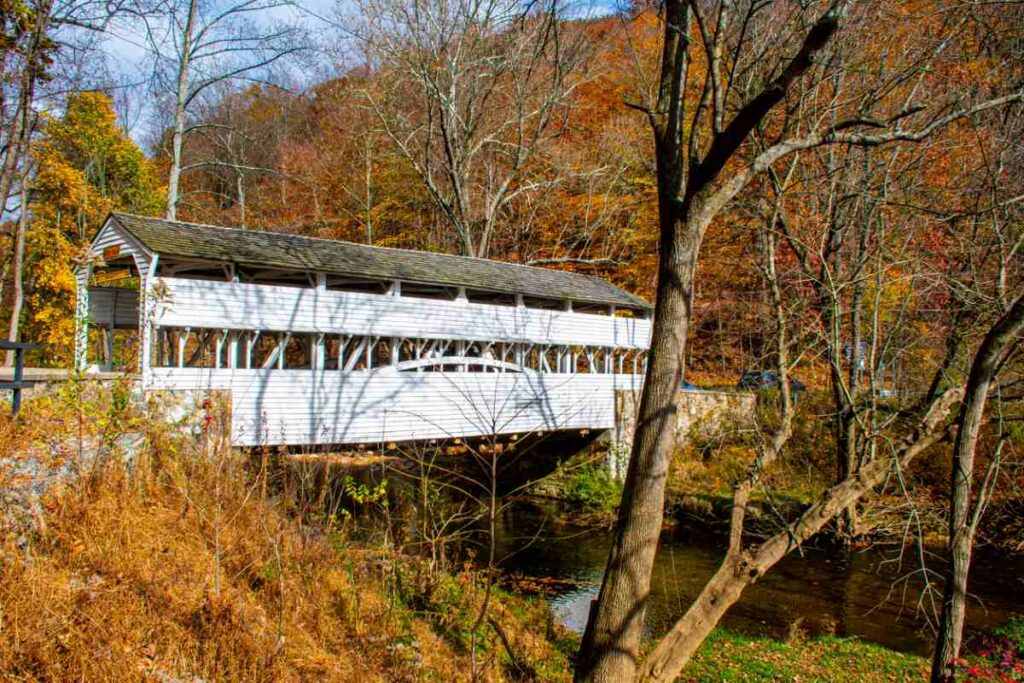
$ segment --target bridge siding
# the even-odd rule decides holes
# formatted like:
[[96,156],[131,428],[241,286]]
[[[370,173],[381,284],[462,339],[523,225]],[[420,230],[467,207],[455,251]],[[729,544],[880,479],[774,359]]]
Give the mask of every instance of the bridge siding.
[[150,255],[138,245],[135,240],[122,234],[113,223],[108,221],[98,233],[91,246],[91,250],[98,255],[102,255],[104,250],[109,247],[116,246],[120,248],[119,256],[130,256],[136,259],[144,259],[148,262]]
[[177,278],[160,278],[169,294],[157,307],[157,323],[162,326],[234,329],[257,329],[287,332],[314,332],[364,335],[577,345],[647,349],[652,326],[650,320],[520,307],[326,290],[283,286]]
[[623,375],[520,373],[431,373],[397,372],[388,367],[373,371],[239,370],[187,368],[153,368],[148,388],[156,390],[230,390],[232,409],[232,442],[236,445],[342,443],[370,443],[534,432],[561,429],[611,429],[615,427],[615,390],[638,389],[641,376]]

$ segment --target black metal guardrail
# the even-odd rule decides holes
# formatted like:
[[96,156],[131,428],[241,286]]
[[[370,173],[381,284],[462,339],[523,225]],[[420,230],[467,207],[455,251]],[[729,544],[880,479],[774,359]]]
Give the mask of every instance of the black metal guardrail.
[[14,350],[13,381],[0,381],[0,390],[9,390],[13,391],[12,404],[12,414],[16,416],[20,410],[22,390],[31,387],[36,381],[23,380],[24,366],[24,353],[28,350],[38,349],[41,345],[21,342],[0,341],[0,351]]

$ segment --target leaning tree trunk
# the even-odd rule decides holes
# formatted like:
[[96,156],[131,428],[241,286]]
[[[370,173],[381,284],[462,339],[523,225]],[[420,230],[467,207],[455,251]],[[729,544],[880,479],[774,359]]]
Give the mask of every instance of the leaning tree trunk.
[[960,651],[965,614],[968,576],[976,528],[972,521],[972,484],[975,455],[989,389],[998,369],[1000,360],[1009,345],[1013,343],[1024,328],[1024,296],[1021,296],[985,337],[971,368],[966,396],[958,415],[958,431],[954,447],[950,488],[949,556],[941,618],[932,667],[931,680],[936,683],[954,680]]
[[953,405],[961,396],[960,390],[949,390],[933,405],[916,430],[904,440],[893,458],[879,459],[866,464],[859,471],[827,490],[795,521],[757,547],[743,552],[729,552],[714,575],[687,611],[673,626],[643,663],[639,671],[639,679],[645,681],[674,681],[729,608],[738,601],[746,587],[760,578],[784,557],[809,539],[892,474],[893,467],[904,468],[918,455],[942,439],[947,432],[943,427]]

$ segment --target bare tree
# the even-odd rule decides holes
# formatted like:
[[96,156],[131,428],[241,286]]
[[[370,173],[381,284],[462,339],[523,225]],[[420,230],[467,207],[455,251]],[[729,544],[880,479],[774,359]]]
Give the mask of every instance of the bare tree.
[[974,502],[972,494],[972,478],[975,455],[990,387],[1007,353],[1024,329],[1024,295],[1021,295],[988,332],[973,362],[965,396],[957,418],[957,435],[954,447],[951,479],[950,554],[941,621],[933,663],[932,680],[936,682],[953,680],[961,644],[967,597],[967,579],[978,521],[983,504]]
[[[793,153],[828,145],[876,146],[899,141],[918,141],[967,116],[1022,99],[1020,91],[967,105],[951,100],[925,110],[912,86],[909,103],[890,97],[895,86],[913,78],[905,74],[871,84],[858,98],[799,97],[815,90],[803,82],[812,75],[819,84],[844,77],[842,56],[833,52],[814,69],[839,30],[847,2],[803,8],[771,3],[705,3],[668,0],[663,7],[664,32],[660,75],[648,100],[630,105],[646,114],[654,135],[659,197],[660,249],[656,313],[647,372],[616,531],[600,593],[593,606],[580,651],[576,680],[629,681],[636,675],[645,609],[650,590],[650,576],[663,518],[665,484],[674,441],[676,390],[682,378],[692,294],[701,242],[712,220],[757,178]],[[937,440],[956,390],[945,392],[925,410],[919,424],[889,458],[879,458],[836,485],[796,523],[796,537],[786,533],[761,545],[752,557],[749,550],[729,557],[694,605],[643,665],[640,677],[670,681],[743,588],[786,553],[870,490],[897,463],[906,462]],[[749,147],[752,131],[770,125],[776,131],[767,147]],[[686,98],[696,49],[703,51],[704,74],[694,69],[696,98]],[[786,112],[774,112],[786,100]]]
[[[214,208],[232,210],[231,222],[245,228],[251,223],[250,190],[260,177],[276,177],[282,174],[278,167],[278,148],[288,129],[290,97],[274,97],[280,93],[261,88],[239,92],[233,91],[230,84],[222,83],[221,87],[212,89],[211,94],[215,101],[197,106],[193,114],[193,135],[189,150],[190,162],[181,168],[200,177],[190,187],[188,192],[179,191],[179,201],[187,201],[195,195],[206,195],[212,198]],[[192,202],[195,214],[203,210]],[[258,206],[259,193],[253,193]]]
[[[944,279],[957,306],[956,325],[967,327],[976,320],[1000,319],[985,338],[969,372],[970,388],[957,415],[957,434],[953,449],[949,492],[948,549],[944,592],[931,674],[933,683],[954,680],[961,647],[966,612],[968,576],[979,525],[996,488],[1004,440],[1000,432],[979,487],[975,490],[975,465],[986,421],[986,408],[992,392],[995,405],[990,412],[1001,415],[1004,408],[1001,391],[990,390],[1000,371],[1005,375],[1024,324],[1024,297],[1013,297],[1021,288],[1020,252],[1024,247],[1024,152],[1018,143],[1024,126],[1024,117],[1018,108],[976,120],[971,137],[980,160],[977,168],[969,168],[963,182],[965,202],[956,210],[937,217],[948,223],[950,233],[963,235],[962,244],[955,244],[961,256]],[[1020,12],[996,17],[1005,22],[1020,21]],[[992,431],[999,431],[1003,425],[997,424]]]
[[[8,334],[8,341],[16,342],[20,340],[20,321],[24,299],[24,288],[23,277],[25,254],[25,239],[29,222],[28,199],[28,170],[22,180],[20,195],[20,212],[18,218],[14,244],[12,283],[13,293]],[[4,363],[7,368],[14,365],[14,350],[8,350]]]
[[157,62],[154,89],[160,94],[169,95],[172,102],[168,184],[167,219],[175,220],[180,199],[180,176],[192,168],[183,159],[185,143],[189,135],[204,127],[203,122],[190,122],[190,115],[203,96],[214,86],[228,82],[257,84],[270,82],[272,67],[288,56],[298,53],[303,49],[303,32],[297,25],[273,21],[274,14],[293,6],[292,0],[242,0],[238,2],[221,2],[217,0],[168,0],[164,16],[147,27],[148,42]]
[[[884,427],[885,411],[879,409],[880,398],[897,394],[896,372],[905,358],[927,344],[921,337],[907,334],[908,324],[923,319],[938,287],[913,246],[935,225],[906,216],[893,221],[883,209],[891,201],[913,195],[926,149],[895,146],[881,152],[872,148],[827,146],[804,155],[793,155],[796,180],[781,179],[775,169],[769,170],[769,190],[777,196],[775,222],[798,266],[793,281],[807,283],[812,293],[804,304],[802,315],[804,344],[819,351],[828,366],[834,415],[830,421],[835,442],[836,482],[841,481],[874,457],[878,445],[874,435]],[[860,532],[856,508],[851,506],[838,520],[838,537],[845,542]],[[882,296],[886,290],[915,291],[917,297],[906,297],[894,308]],[[784,200],[786,193],[798,194],[800,199]]]
[[560,0],[524,4],[510,0],[386,0],[382,2],[360,1],[352,32],[372,73],[376,89],[366,91],[367,101],[394,145],[417,173],[464,255],[487,257],[494,234],[514,199],[551,183],[553,179],[529,174],[540,146],[563,130],[566,101],[580,81],[578,73],[586,52],[584,36],[567,28]]

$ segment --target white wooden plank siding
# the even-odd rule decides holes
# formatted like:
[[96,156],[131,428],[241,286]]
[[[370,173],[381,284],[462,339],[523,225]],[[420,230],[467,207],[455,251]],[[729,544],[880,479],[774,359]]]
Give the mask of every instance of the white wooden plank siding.
[[178,278],[161,278],[168,294],[157,306],[157,324],[162,326],[231,329],[257,329],[289,332],[332,333],[385,336],[577,345],[646,349],[649,345],[651,326],[650,320],[496,305],[257,284],[219,282]]
[[223,370],[192,368],[152,368],[149,389],[180,390],[230,390],[232,406],[232,443],[241,446],[269,444],[344,444],[433,439],[568,429],[613,429],[615,422],[614,390],[638,388],[643,377],[630,375],[550,374],[532,373],[432,373],[398,372],[391,368],[351,372],[294,370]]
[[131,256],[137,259],[142,258],[148,260],[148,254],[132,239],[119,230],[113,222],[108,221],[97,235],[91,246],[91,251],[101,256],[103,251],[109,247],[116,246],[120,247],[118,256]]

